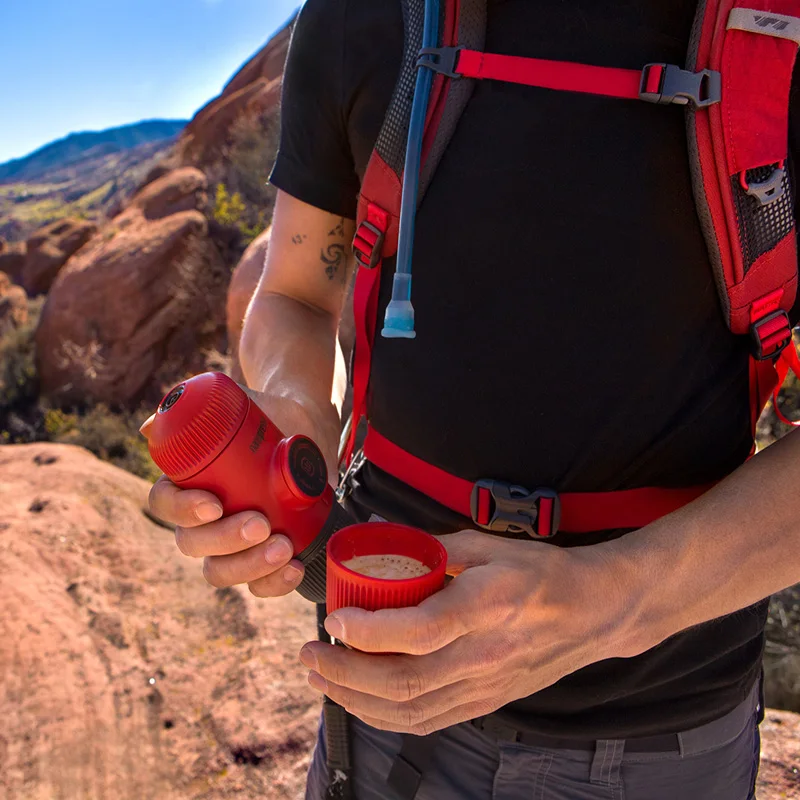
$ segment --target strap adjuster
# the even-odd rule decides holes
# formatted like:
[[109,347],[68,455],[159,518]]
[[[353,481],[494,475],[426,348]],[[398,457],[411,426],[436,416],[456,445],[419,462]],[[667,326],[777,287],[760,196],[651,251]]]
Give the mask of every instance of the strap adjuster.
[[353,241],[353,248],[355,259],[360,266],[369,269],[374,269],[381,261],[385,237],[385,233],[368,221],[364,221],[359,225]]
[[560,522],[560,502],[557,493],[553,490],[541,488],[531,492],[522,487],[494,480],[479,480],[474,485],[470,501],[470,509],[473,522],[481,527],[495,532],[510,533],[527,533],[531,538],[538,539],[552,538],[557,533]]
[[696,73],[682,69],[678,66],[664,63],[651,63],[643,67],[639,93],[640,99],[650,103],[687,105],[691,103],[698,108],[704,108],[721,101],[722,86],[720,72],[706,69]]
[[422,48],[419,52],[419,57],[416,64],[417,68],[425,67],[430,69],[437,73],[453,79],[459,79],[463,76],[456,72],[457,65],[460,53],[464,48],[463,44],[462,46],[434,48]]
[[783,310],[779,310],[765,316],[752,324],[750,330],[754,345],[753,357],[759,361],[771,360],[780,354],[792,341],[792,328],[787,312]]

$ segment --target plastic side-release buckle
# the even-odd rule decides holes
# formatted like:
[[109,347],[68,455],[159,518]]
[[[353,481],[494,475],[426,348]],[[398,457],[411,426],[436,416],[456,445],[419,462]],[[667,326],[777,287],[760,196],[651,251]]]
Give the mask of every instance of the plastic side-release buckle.
[[678,66],[664,63],[651,63],[643,67],[639,95],[643,101],[659,104],[671,104],[686,105],[691,103],[698,108],[704,108],[721,101],[722,88],[720,72],[706,69],[696,73],[682,69]]
[[432,48],[422,48],[419,53],[419,57],[416,64],[417,68],[423,67],[428,68],[439,74],[441,74],[452,79],[458,79],[463,76],[456,71],[460,52],[465,48],[463,46]]
[[385,233],[368,221],[364,221],[358,226],[353,242],[353,249],[356,260],[359,265],[368,269],[374,269],[381,260],[385,237]]
[[551,538],[557,533],[560,522],[560,502],[556,491],[541,488],[531,492],[522,487],[494,480],[480,480],[475,483],[472,492],[470,502],[471,515],[474,522],[481,527],[495,532],[512,533],[526,533],[531,537],[537,539]]
[[763,361],[772,359],[779,355],[792,341],[792,333],[791,324],[787,312],[783,310],[778,310],[753,323],[750,330],[754,345],[753,355],[756,360]]
[[747,181],[747,170],[740,172],[740,185],[747,195],[756,198],[761,206],[766,206],[782,198],[785,193],[785,179],[786,175],[785,162],[781,161],[774,167],[767,178],[761,181]]

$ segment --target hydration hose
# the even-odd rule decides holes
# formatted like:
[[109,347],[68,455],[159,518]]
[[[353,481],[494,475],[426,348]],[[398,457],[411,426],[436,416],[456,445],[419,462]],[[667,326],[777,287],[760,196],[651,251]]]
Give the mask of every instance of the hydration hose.
[[[424,132],[433,80],[433,70],[422,68],[418,70],[409,128],[405,161],[399,226],[397,259],[392,289],[392,296],[385,313],[384,325],[381,334],[384,338],[415,338],[413,306],[411,302],[412,255]],[[422,49],[437,47],[439,34],[440,0],[426,0]]]

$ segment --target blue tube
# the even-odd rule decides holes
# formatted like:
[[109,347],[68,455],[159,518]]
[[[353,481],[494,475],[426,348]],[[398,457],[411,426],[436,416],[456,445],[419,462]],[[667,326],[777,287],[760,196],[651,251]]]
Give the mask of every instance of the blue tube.
[[[414,323],[414,312],[410,297],[411,291],[412,256],[417,202],[418,198],[423,138],[433,79],[433,70],[419,67],[410,121],[406,152],[398,236],[398,250],[391,299],[386,310],[382,337],[387,338],[415,338]],[[433,48],[438,46],[440,0],[426,0],[423,36],[423,48]]]

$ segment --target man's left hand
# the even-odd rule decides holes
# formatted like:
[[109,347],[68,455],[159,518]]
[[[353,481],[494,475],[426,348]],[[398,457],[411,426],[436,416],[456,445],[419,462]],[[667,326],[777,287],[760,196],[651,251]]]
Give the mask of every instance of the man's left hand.
[[533,694],[586,665],[609,657],[633,655],[626,643],[637,599],[632,587],[620,586],[602,547],[559,548],[540,543],[502,539],[471,530],[439,538],[448,550],[448,573],[456,576],[444,589],[414,608],[370,612],[354,608],[340,609],[328,617],[325,625],[330,635],[355,649],[351,650],[315,642],[306,644],[299,657],[310,670],[309,683],[368,724],[378,729],[422,735],[493,712],[505,704]]

